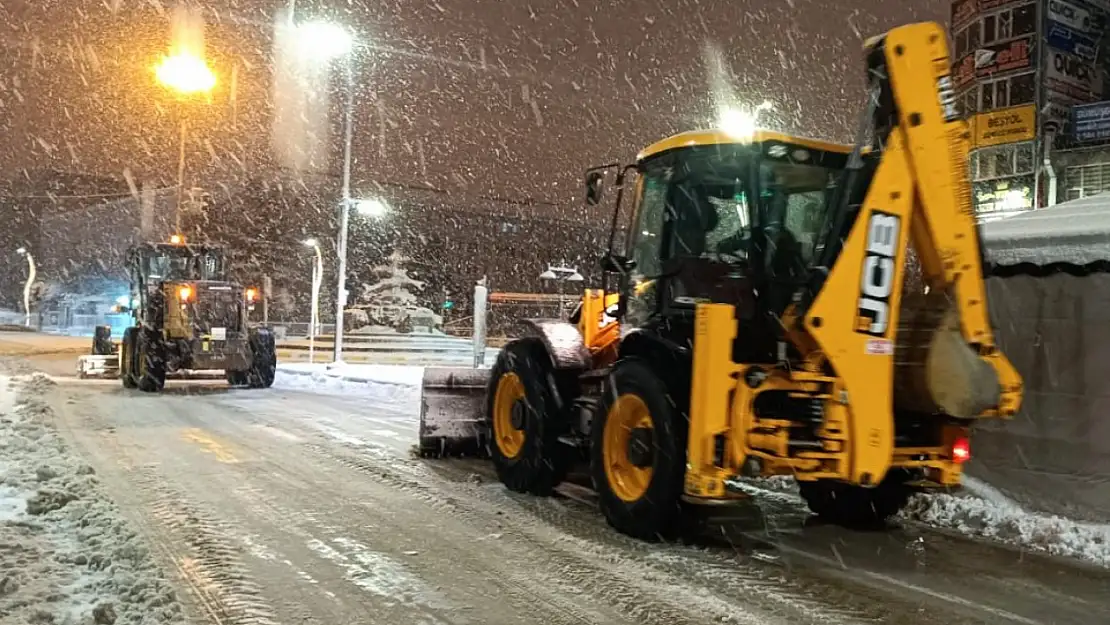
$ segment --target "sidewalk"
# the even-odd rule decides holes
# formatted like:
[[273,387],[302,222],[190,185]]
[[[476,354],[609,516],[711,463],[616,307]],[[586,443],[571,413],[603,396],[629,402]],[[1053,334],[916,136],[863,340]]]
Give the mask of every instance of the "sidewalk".
[[57,354],[76,354],[88,353],[91,349],[91,339],[86,337],[76,337],[51,335],[34,332],[10,331],[0,331],[0,355],[11,356],[23,356]]

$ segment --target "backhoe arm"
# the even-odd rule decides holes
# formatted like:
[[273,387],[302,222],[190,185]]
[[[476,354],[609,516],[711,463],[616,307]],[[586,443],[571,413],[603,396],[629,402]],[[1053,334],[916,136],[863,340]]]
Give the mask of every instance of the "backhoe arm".
[[[1021,379],[995,346],[988,315],[979,239],[972,206],[968,166],[969,131],[956,106],[951,80],[949,56],[943,28],[933,22],[899,27],[866,42],[871,103],[872,157],[879,159],[873,175],[861,177],[863,204],[850,205],[847,198],[839,208],[847,233],[832,232],[829,270],[802,321],[842,383],[840,401],[848,412],[851,482],[877,484],[888,470],[893,452],[895,410],[907,409],[941,412],[960,418],[1014,414],[1020,405]],[[912,241],[919,262],[926,293],[912,292],[907,296],[940,305],[940,313],[924,331],[899,332],[908,243]],[[895,382],[896,355],[903,373],[908,357],[920,362],[908,365],[917,379],[915,398]],[[905,343],[916,332],[917,342]],[[848,189],[843,197],[859,195]]]

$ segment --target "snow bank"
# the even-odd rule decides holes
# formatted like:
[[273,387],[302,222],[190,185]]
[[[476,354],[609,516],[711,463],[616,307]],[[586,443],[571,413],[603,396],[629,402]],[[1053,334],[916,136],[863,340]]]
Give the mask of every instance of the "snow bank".
[[42,374],[17,378],[0,376],[0,622],[71,624],[75,625],[183,623],[182,611],[174,592],[157,568],[143,540],[101,490],[93,470],[71,453],[50,424],[51,410],[35,398],[54,382]]
[[354,395],[365,396],[373,400],[392,403],[411,404],[414,414],[418,414],[423,367],[402,365],[343,364],[337,365],[318,363],[297,363],[279,364],[274,384],[274,388],[339,395]]
[[1043,515],[1029,512],[1010,502],[965,495],[932,494],[914,497],[902,514],[904,518],[937,527],[953,530],[969,537],[996,541],[1039,552],[1082,560],[1110,568],[1110,525],[1079,522],[1054,515]]
[[[901,514],[903,520],[954,532],[975,539],[1000,543],[1042,553],[1072,558],[1110,568],[1110,525],[1082,522],[1055,515],[1044,515],[1026,511],[990,485],[966,476],[964,492],[956,495],[936,493],[915,496]],[[738,486],[758,498],[793,502],[800,507],[806,506],[798,493],[796,481],[790,477],[781,476],[761,479],[745,479]]]

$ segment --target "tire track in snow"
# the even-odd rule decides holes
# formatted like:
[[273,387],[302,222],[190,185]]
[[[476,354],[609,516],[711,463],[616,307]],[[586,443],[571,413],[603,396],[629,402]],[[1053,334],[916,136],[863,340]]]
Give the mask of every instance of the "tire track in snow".
[[[510,495],[499,484],[478,486],[464,482],[450,482],[416,462],[405,460],[371,447],[357,447],[360,456],[336,452],[335,447],[308,443],[305,448],[413,494],[437,509],[461,517],[489,518],[505,515],[517,531],[544,551],[536,556],[563,577],[598,592],[635,619],[677,623],[706,618],[724,622],[763,624],[767,621],[743,613],[745,605],[754,603],[772,613],[791,612],[788,623],[851,623],[864,617],[859,610],[830,608],[828,602],[810,597],[811,592],[777,574],[769,574],[732,559],[726,573],[706,573],[705,563],[692,556],[690,549],[661,547],[674,557],[663,561],[651,556],[662,549],[616,534],[599,519],[589,519],[554,500]],[[617,549],[595,539],[605,532],[607,542],[618,542]],[[546,546],[545,541],[568,546],[566,550]],[[714,596],[725,589],[730,601]]]
[[148,509],[151,517],[160,527],[161,531],[156,533],[158,541],[198,599],[213,622],[220,625],[277,625],[277,619],[263,595],[262,588],[251,577],[240,557],[240,550],[231,540],[231,528],[216,519],[169,485],[149,468],[139,474],[133,484],[153,497]]
[[100,457],[100,467],[108,467],[128,489],[127,497],[137,504],[138,512],[129,515],[140,531],[161,554],[163,561],[174,568],[208,621],[214,625],[277,625],[278,620],[263,596],[261,587],[253,581],[239,556],[239,550],[229,541],[230,529],[166,482],[166,478],[157,472],[159,464],[139,465],[131,453],[119,442],[116,425],[108,425],[82,410],[77,417],[96,438],[95,450],[75,435],[72,427],[64,426],[70,438],[80,446],[86,456]]
[[[463,549],[452,549],[450,553],[441,555],[456,565],[464,564],[468,574],[494,583],[499,587],[496,593],[473,599],[515,604],[524,607],[545,604],[546,622],[552,625],[581,625],[589,623],[613,622],[612,616],[591,610],[582,605],[580,597],[589,591],[588,587],[570,585],[564,580],[537,575],[532,571],[518,567],[510,561],[508,570],[499,567],[483,558],[477,559]],[[273,489],[248,484],[241,491],[250,495],[249,502],[253,512],[261,518],[282,519],[282,529],[304,543],[309,549],[323,543],[322,534],[335,544],[352,543],[347,537],[351,528],[332,525],[335,520],[329,513],[324,520],[315,511],[335,511],[338,503],[327,498],[340,496],[318,489],[297,491],[296,497],[276,497]],[[448,525],[439,537],[443,544],[468,546],[474,543],[474,536],[458,532]],[[268,552],[271,559],[281,559],[289,566],[297,568],[293,563],[265,547],[260,552]],[[309,512],[289,505],[292,500],[310,507]],[[272,477],[280,479],[280,472],[291,470],[284,463]],[[294,480],[288,480],[282,488],[295,488]],[[334,593],[327,592],[328,597],[338,600]],[[328,459],[310,458],[330,464]],[[454,614],[453,621],[458,622],[461,616]],[[553,595],[551,590],[556,590],[564,596]],[[298,570],[298,575],[307,575]]]

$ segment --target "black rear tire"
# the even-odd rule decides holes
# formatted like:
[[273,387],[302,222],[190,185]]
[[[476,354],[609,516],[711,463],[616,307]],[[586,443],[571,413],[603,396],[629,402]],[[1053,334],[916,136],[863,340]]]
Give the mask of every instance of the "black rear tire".
[[[501,482],[511,490],[546,497],[565,479],[571,460],[571,448],[557,439],[568,431],[566,415],[570,407],[570,398],[562,397],[559,389],[558,378],[569,377],[569,372],[556,372],[542,343],[533,339],[521,339],[509,343],[501,350],[491,371],[486,400],[486,415],[489,434],[488,449],[495,468]],[[519,380],[522,396],[511,403],[518,412],[519,431],[523,436],[523,442],[517,445],[514,453],[513,445],[499,440],[498,430],[495,424],[499,390],[502,380],[513,376]],[[511,393],[507,385],[502,392]]]
[[235,387],[242,387],[248,385],[248,371],[243,371],[227,370],[224,374],[229,385]]
[[268,388],[272,386],[276,376],[276,342],[275,337],[271,329],[262,327],[250,330],[248,341],[252,356],[252,363],[250,369],[246,372],[247,384],[250,388]]
[[135,361],[138,369],[137,384],[139,390],[146,392],[153,393],[162,391],[165,385],[166,373],[165,351],[160,332],[143,328],[138,331],[138,337]]
[[138,328],[133,326],[125,329],[122,339],[119,355],[119,365],[120,377],[123,387],[129,389],[137,388],[138,383],[137,378],[136,353]]
[[851,527],[872,527],[881,525],[904,508],[915,490],[906,483],[910,476],[903,470],[893,468],[878,486],[869,488],[834,481],[822,480],[799,483],[799,489],[810,510],[824,521]]
[[[665,383],[650,367],[635,358],[617,361],[612,369],[598,409],[591,422],[590,471],[594,487],[599,497],[599,506],[609,524],[622,533],[645,541],[672,540],[689,531],[684,522],[685,507],[681,500],[684,486],[688,429],[686,418],[670,396]],[[632,458],[625,447],[611,440],[607,450],[606,438],[625,430],[624,407],[613,408],[625,400],[645,408],[650,425],[650,476],[634,478],[630,473],[642,474],[632,467]],[[613,465],[624,467],[619,472]]]

